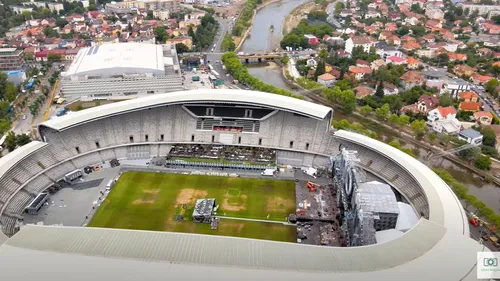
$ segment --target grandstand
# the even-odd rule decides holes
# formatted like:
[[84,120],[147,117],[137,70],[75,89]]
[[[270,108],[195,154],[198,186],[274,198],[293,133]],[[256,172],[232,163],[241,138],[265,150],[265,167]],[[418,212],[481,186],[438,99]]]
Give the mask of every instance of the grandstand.
[[[14,279],[22,272],[23,279],[39,278],[40,274],[49,275],[56,280],[69,279],[75,280],[104,279],[128,279],[132,276],[141,276],[141,280],[156,280],[166,275],[177,280],[191,280],[206,276],[207,270],[219,280],[234,280],[235,274],[243,280],[269,279],[297,280],[327,278],[331,280],[365,280],[369,278],[388,280],[476,280],[476,252],[488,250],[469,237],[469,227],[466,215],[458,199],[448,185],[422,163],[408,155],[388,145],[362,135],[345,131],[333,131],[330,126],[333,113],[330,108],[291,98],[264,93],[232,90],[197,90],[150,96],[137,100],[111,104],[79,112],[43,123],[38,127],[43,142],[35,141],[16,150],[0,159],[0,219],[3,233],[12,237],[0,246],[0,261],[3,278]],[[113,159],[146,158],[166,156],[174,144],[221,144],[239,147],[261,147],[276,150],[276,165],[327,167],[331,156],[338,153],[341,146],[358,152],[360,167],[378,176],[399,192],[420,216],[418,223],[398,238],[381,244],[349,248],[323,247],[238,238],[187,234],[72,227],[27,226],[16,234],[24,207],[41,192],[69,172]],[[30,267],[30,271],[23,271],[27,263]],[[219,127],[231,127],[231,131]]]

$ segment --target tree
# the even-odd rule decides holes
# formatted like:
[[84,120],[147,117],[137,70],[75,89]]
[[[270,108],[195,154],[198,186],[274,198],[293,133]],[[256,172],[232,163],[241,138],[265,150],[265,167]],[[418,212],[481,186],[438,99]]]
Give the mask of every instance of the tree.
[[491,166],[491,160],[489,156],[481,155],[477,157],[475,161],[475,166],[480,169],[483,170],[489,170]]
[[411,30],[414,36],[419,37],[424,36],[426,34],[426,30],[424,26],[414,26],[410,28],[412,29]]
[[29,143],[31,140],[30,136],[26,134],[21,134],[16,136],[16,142],[19,147]]
[[181,54],[182,53],[189,52],[189,47],[182,43],[179,43],[175,44],[175,45],[177,53]]
[[356,106],[356,97],[353,91],[351,90],[344,90],[342,92],[340,101],[343,111],[344,114],[351,114],[354,110]]
[[485,88],[489,93],[493,95],[498,92],[497,91],[496,88],[500,83],[497,79],[491,79],[485,84]]
[[11,130],[6,137],[5,142],[4,141],[5,148],[9,150],[9,152],[14,150],[16,148],[17,144],[16,137],[15,135]]
[[396,94],[392,95],[385,96],[383,97],[381,102],[389,104],[390,108],[391,111],[394,112],[399,111],[403,105],[402,102],[402,100],[400,96]]
[[189,25],[188,34],[188,36],[192,37],[193,41],[194,40],[196,35],[195,34],[195,33],[193,29],[193,25]]
[[474,148],[466,149],[462,150],[457,153],[459,156],[465,160],[469,161],[474,160],[481,154],[481,150],[479,148],[475,147]]
[[0,119],[0,134],[2,134],[2,135],[10,129],[11,125],[11,124],[8,120],[4,119]]
[[49,53],[47,56],[47,60],[50,62],[59,61],[62,59],[62,55],[61,54],[53,53]]
[[360,108],[360,114],[364,116],[368,116],[371,112],[372,114],[372,107],[368,106],[370,105],[366,105]]
[[403,36],[408,34],[410,30],[409,29],[407,26],[403,26],[401,27],[397,30],[397,34],[400,36]]
[[324,49],[321,49],[318,54],[318,57],[322,60],[324,61],[328,56],[329,54],[328,55],[328,50]]
[[404,126],[404,125],[408,125],[410,121],[410,117],[404,114],[403,114],[399,116],[398,124]]
[[87,8],[88,11],[95,11],[97,10],[97,6],[94,4],[89,4],[89,6]]
[[453,105],[454,101],[454,100],[449,93],[444,93],[446,94],[442,94],[439,98],[439,105],[444,107],[451,106]]
[[393,114],[390,115],[388,121],[389,123],[394,124],[398,124],[399,118],[399,116],[398,115],[393,113]]
[[385,104],[381,107],[376,109],[375,112],[377,119],[382,120],[387,120],[388,117],[390,112],[390,108],[389,104]]
[[4,95],[3,97],[8,101],[10,102],[14,101],[17,96],[17,89],[12,82],[8,82],[6,85]]
[[418,3],[414,3],[416,4],[412,4],[410,8],[411,11],[415,13],[421,14],[425,13],[424,12]]
[[496,135],[494,131],[491,128],[487,127],[483,127],[480,131],[483,136],[483,145],[486,146],[495,147],[496,143]]
[[415,135],[419,138],[423,137],[425,133],[427,130],[427,125],[426,125],[424,120],[416,120],[411,123],[411,125],[412,129]]
[[325,73],[325,63],[323,61],[319,61],[316,68],[314,75],[314,79],[316,80],[319,76]]
[[336,14],[340,14],[342,10],[343,8],[344,10],[344,3],[340,1],[336,3],[335,8],[335,12]]
[[226,51],[234,51],[236,48],[236,46],[233,40],[231,35],[228,33],[226,33],[221,44],[221,48]]
[[167,36],[166,31],[165,33],[165,28],[162,26],[158,26],[153,29],[153,34],[154,32],[155,38],[157,43],[161,43],[161,44],[165,43]]
[[379,100],[383,100],[382,99],[384,96],[384,90],[383,83],[381,80],[377,86],[374,96]]

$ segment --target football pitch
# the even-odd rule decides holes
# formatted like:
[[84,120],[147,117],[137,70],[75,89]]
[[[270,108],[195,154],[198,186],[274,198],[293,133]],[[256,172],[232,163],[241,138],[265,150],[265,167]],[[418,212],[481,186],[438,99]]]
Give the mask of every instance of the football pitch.
[[[295,212],[295,183],[291,181],[283,181],[267,179],[239,178],[144,172],[124,172],[87,226],[96,227],[133,229],[210,234],[292,242],[296,242],[296,228],[278,223],[243,220],[221,219],[217,230],[211,230],[210,224],[193,223],[191,218],[196,200],[204,198],[215,198],[218,206],[217,215],[238,218],[285,222],[288,215]],[[183,221],[178,221],[179,216],[183,217]]]

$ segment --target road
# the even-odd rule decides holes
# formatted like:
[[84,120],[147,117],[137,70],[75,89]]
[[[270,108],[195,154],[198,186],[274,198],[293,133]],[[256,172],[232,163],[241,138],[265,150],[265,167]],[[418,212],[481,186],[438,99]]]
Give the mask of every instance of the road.
[[[46,109],[48,105],[48,98],[40,109],[38,115],[34,117],[30,112],[30,111],[27,105],[25,109],[21,115],[19,120],[15,124],[12,130],[15,134],[19,134],[31,132],[32,127],[44,121],[43,120],[43,116]],[[41,82],[41,86],[46,86],[51,90],[51,86],[48,80],[52,75],[56,69],[53,65],[49,70],[43,78]],[[33,96],[33,100],[35,99],[37,95]],[[23,117],[26,116],[26,118]]]

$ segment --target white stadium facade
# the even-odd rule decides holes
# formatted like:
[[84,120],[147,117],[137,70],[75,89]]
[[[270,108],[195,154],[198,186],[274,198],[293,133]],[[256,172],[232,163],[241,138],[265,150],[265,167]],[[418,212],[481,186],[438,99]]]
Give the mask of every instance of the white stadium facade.
[[61,75],[61,93],[67,100],[86,99],[90,100],[103,99],[123,99],[134,98],[144,95],[183,90],[178,59],[175,46],[170,44],[158,45],[142,43],[128,43],[126,44],[104,44],[80,49],[72,63]]
[[[78,112],[40,124],[39,131],[42,141],[34,141],[0,158],[0,219],[4,235],[0,235],[0,275],[3,280],[28,280],[42,278],[54,280],[194,280],[200,278],[211,278],[219,280],[379,280],[476,280],[477,251],[489,251],[470,237],[468,220],[461,204],[449,186],[426,166],[410,156],[386,144],[359,134],[345,131],[333,131],[330,126],[333,115],[331,108],[291,98],[259,92],[234,90],[195,90],[156,95],[102,106]],[[174,143],[222,143],[228,145],[272,148],[277,150],[277,163],[295,166],[308,165],[325,165],[331,155],[338,153],[341,146],[358,151],[361,167],[383,179],[400,193],[420,217],[418,223],[400,237],[385,243],[358,247],[326,247],[240,238],[178,233],[56,226],[26,226],[18,230],[18,223],[27,204],[39,193],[69,172],[90,165],[113,159],[126,159],[140,152],[150,156],[165,156]],[[216,126],[237,126],[242,129],[237,132],[212,130]]]

